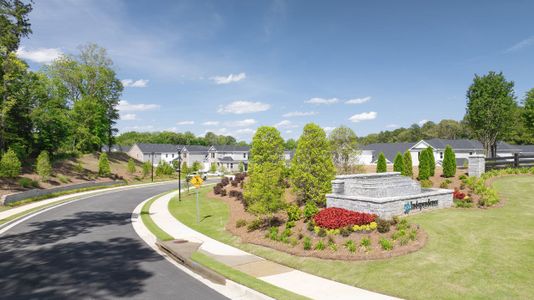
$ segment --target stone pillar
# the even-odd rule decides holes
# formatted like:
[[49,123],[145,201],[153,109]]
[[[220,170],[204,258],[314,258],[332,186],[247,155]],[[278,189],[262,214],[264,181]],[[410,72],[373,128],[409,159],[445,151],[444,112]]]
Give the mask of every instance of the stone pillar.
[[476,154],[478,155],[472,155],[468,157],[468,172],[469,176],[471,176],[480,177],[484,172],[485,174],[485,155],[481,154]]

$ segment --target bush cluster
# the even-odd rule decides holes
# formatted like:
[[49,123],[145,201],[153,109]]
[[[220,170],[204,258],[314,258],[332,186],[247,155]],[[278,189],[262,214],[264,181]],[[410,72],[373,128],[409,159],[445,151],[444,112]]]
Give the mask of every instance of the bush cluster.
[[352,211],[341,208],[331,207],[322,210],[313,217],[314,221],[318,226],[330,229],[336,229],[348,226],[368,224],[376,220],[376,215],[367,213],[357,212]]
[[21,167],[21,163],[16,154],[12,149],[9,149],[2,157],[0,161],[0,177],[9,178],[14,178],[20,175]]

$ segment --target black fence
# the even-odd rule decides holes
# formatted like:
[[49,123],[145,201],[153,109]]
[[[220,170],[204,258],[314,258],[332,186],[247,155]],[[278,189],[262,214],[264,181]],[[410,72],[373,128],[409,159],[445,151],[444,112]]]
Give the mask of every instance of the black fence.
[[534,155],[531,154],[527,155],[516,153],[512,156],[499,157],[491,158],[485,158],[485,169],[487,170],[509,168],[517,168],[530,167],[534,167]]

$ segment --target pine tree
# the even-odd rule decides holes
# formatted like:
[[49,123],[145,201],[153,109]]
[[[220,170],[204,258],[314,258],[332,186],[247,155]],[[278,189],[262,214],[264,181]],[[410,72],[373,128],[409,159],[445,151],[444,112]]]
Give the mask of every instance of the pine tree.
[[107,153],[101,153],[99,158],[98,171],[99,176],[103,177],[107,177],[111,175],[111,171],[110,167]]
[[378,173],[382,173],[387,172],[387,168],[386,159],[384,153],[381,152],[378,157],[376,172]]
[[136,166],[134,161],[131,157],[128,161],[127,169],[128,173],[133,174],[136,172]]
[[15,152],[10,148],[3,156],[1,160],[0,161],[0,177],[10,178],[14,178],[20,175],[21,167],[21,163],[17,156]]
[[403,161],[404,165],[403,166],[403,170],[402,175],[407,176],[411,178],[413,177],[413,167],[411,154],[409,150],[408,150],[404,153],[403,157]]
[[323,129],[315,123],[310,123],[305,125],[303,132],[298,141],[294,157],[291,164],[291,174],[290,179],[298,198],[303,202],[308,202],[312,201],[319,205],[324,206],[326,202],[325,195],[331,191],[331,182],[335,177],[335,169],[330,144]]
[[404,165],[403,158],[402,154],[399,151],[396,155],[394,162],[394,164],[393,168],[394,172],[400,172],[401,174],[403,173],[403,169]]
[[435,162],[434,152],[432,148],[430,147],[429,146],[426,150],[428,153],[429,163],[430,177],[434,176],[435,174],[436,163]]
[[244,187],[244,197],[247,204],[247,210],[256,215],[265,215],[272,214],[284,207],[285,203],[282,199],[284,190],[282,177],[284,165],[283,156],[284,147],[282,138],[279,131],[273,127],[263,126],[258,128],[252,140],[252,146],[250,152],[250,173],[249,180]]
[[37,158],[36,169],[37,174],[41,177],[41,180],[46,181],[51,175],[52,171],[52,167],[50,162],[49,155],[47,151],[42,151]]
[[419,159],[419,164],[418,168],[419,170],[418,179],[421,180],[426,180],[429,178],[430,174],[430,159],[428,151],[425,149],[420,152]]
[[456,172],[456,160],[455,155],[450,145],[447,145],[444,153],[443,166],[443,173],[444,177],[454,177]]

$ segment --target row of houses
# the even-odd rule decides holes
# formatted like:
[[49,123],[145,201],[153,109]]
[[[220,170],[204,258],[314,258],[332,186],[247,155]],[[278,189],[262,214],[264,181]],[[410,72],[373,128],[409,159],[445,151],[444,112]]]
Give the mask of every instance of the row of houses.
[[[181,156],[181,161],[190,166],[195,162],[200,162],[202,166],[202,171],[208,171],[212,164],[216,164],[218,170],[224,169],[230,172],[237,172],[241,163],[246,171],[248,166],[250,147],[233,145],[214,145],[210,146],[137,143],[130,147],[117,145],[111,148],[111,152],[125,152],[131,157],[142,162],[150,161],[156,166],[161,160],[171,164]],[[429,147],[433,149],[434,157],[437,164],[441,165],[444,156],[445,146],[450,145],[455,152],[458,166],[464,166],[467,162],[467,158],[471,155],[484,153],[483,145],[478,141],[465,139],[450,140],[442,139],[428,139],[413,143],[381,143],[365,145],[354,161],[363,165],[369,165],[376,164],[379,154],[384,153],[387,164],[392,164],[397,153],[411,152],[413,166],[418,166],[420,152]],[[497,156],[510,156],[516,153],[534,154],[534,145],[511,145],[500,141],[497,148]],[[288,162],[292,159],[294,151],[284,151],[284,158]]]
[[[412,157],[413,166],[419,166],[419,156],[421,151],[429,147],[433,150],[434,157],[437,164],[441,166],[444,156],[444,152],[447,145],[450,145],[455,153],[457,162],[457,166],[462,166],[466,164],[469,156],[477,154],[484,154],[484,149],[482,144],[476,140],[462,139],[452,140],[435,138],[435,139],[422,140],[415,143],[379,143],[362,146],[362,150],[357,159],[359,163],[365,165],[376,164],[378,156],[381,152],[385,155],[387,164],[392,164],[397,153],[404,153],[408,150]],[[499,142],[497,146],[497,156],[501,157],[510,156],[515,153],[530,154],[534,154],[534,145],[513,145],[503,142]]]

